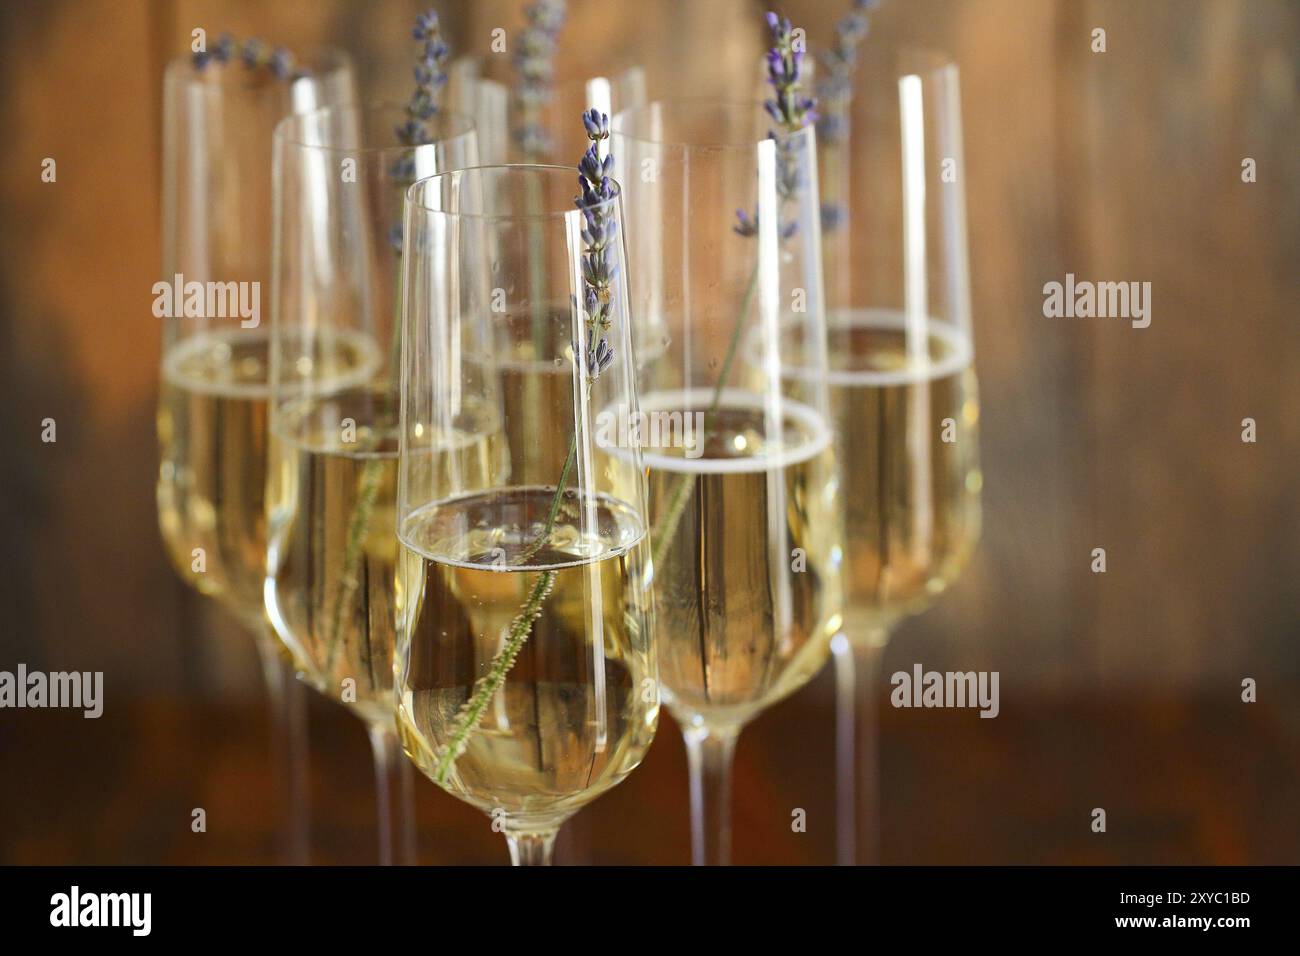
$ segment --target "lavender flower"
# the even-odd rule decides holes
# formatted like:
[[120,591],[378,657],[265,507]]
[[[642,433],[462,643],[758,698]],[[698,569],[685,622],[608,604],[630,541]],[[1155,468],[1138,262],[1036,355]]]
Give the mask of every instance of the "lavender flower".
[[828,202],[821,205],[820,212],[820,221],[823,232],[834,232],[842,226],[845,220],[845,208],[839,203]]
[[[734,232],[744,238],[751,238],[759,233],[759,220],[756,213],[752,217],[742,209],[736,210],[737,222],[733,227]],[[779,235],[782,240],[788,239],[794,235],[797,230],[798,222],[794,220],[780,224]]]
[[281,80],[289,78],[294,74],[294,58],[292,53],[283,46],[274,48],[269,64],[272,74]]
[[217,61],[224,64],[230,61],[234,55],[238,45],[236,40],[228,33],[224,33],[219,38],[216,46],[214,50],[214,55]]
[[751,219],[747,212],[743,209],[736,209],[737,224],[732,229],[740,236],[746,238],[750,238],[758,234],[757,214]]
[[619,271],[616,259],[616,221],[609,217],[609,202],[617,195],[609,177],[614,164],[611,154],[600,159],[600,143],[609,137],[609,117],[593,108],[581,117],[590,145],[578,165],[580,194],[575,199],[575,204],[585,217],[581,233],[586,250],[582,260],[585,305],[587,313],[585,342],[574,342],[574,355],[584,355],[588,376],[593,380],[612,364],[615,352],[606,338],[612,323],[613,294],[612,288]]
[[[869,15],[879,7],[880,0],[853,0],[851,11],[835,25],[835,42],[821,57],[825,70],[825,77],[818,85],[819,96],[825,108],[817,126],[818,137],[821,142],[831,146],[843,142],[848,130],[848,113],[852,89],[852,76],[857,62],[858,48],[869,33]],[[841,228],[847,217],[846,211],[840,203],[828,202],[822,206],[821,224],[824,232],[833,232]]]
[[[782,203],[792,198],[801,186],[800,167],[793,136],[808,125],[817,121],[816,100],[801,94],[803,52],[794,48],[790,21],[771,12],[765,17],[773,44],[767,54],[768,82],[773,89],[773,96],[764,102],[764,108],[777,127],[768,134],[777,144],[777,191]],[[752,217],[738,209],[734,232],[743,237],[752,237],[758,233],[758,217],[756,212]],[[797,230],[797,221],[780,224],[779,233],[782,239],[789,239]]]
[[245,66],[250,69],[261,67],[269,63],[269,49],[263,41],[257,38],[249,38],[244,45],[241,58]]
[[512,132],[523,155],[533,158],[548,155],[552,145],[550,136],[538,119],[538,109],[550,100],[554,75],[554,59],[559,33],[565,21],[566,11],[565,0],[537,0],[523,10],[528,24],[520,36],[514,62],[519,79],[514,96],[523,120]]
[[211,50],[198,51],[193,54],[192,61],[195,68],[202,71],[214,62],[223,66],[238,58],[248,70],[266,69],[278,80],[293,80],[306,75],[305,71],[295,69],[295,59],[292,53],[283,47],[272,48],[259,38],[251,38],[241,43],[228,33],[222,33]]
[[398,140],[407,145],[414,146],[428,143],[432,135],[426,122],[439,113],[441,95],[448,78],[444,66],[450,51],[441,34],[439,19],[435,11],[430,10],[418,16],[412,31],[412,37],[423,45],[413,71],[416,87],[407,105],[407,120],[395,130]]
[[[451,52],[441,35],[439,19],[435,11],[431,10],[417,16],[412,32],[413,39],[421,44],[413,72],[416,87],[406,107],[406,120],[394,129],[399,143],[413,147],[428,144],[434,137],[428,122],[441,111],[441,96],[447,81],[444,65]],[[413,153],[407,153],[391,163],[389,177],[398,182],[414,181],[415,176],[415,159]],[[399,253],[401,246],[401,225],[395,226],[396,238],[390,231],[390,242]]]
[[767,19],[772,45],[767,55],[768,82],[774,89],[774,98],[765,102],[765,108],[774,121],[787,132],[793,132],[816,120],[815,101],[799,95],[803,52],[793,48],[791,22],[769,11]]
[[[836,36],[832,47],[820,57],[828,75],[819,85],[818,92],[823,100],[835,100],[842,97],[847,97],[851,89],[851,76],[857,62],[857,49],[869,32],[869,15],[879,7],[880,0],[853,0],[851,11],[835,25]],[[819,125],[819,136],[826,137]]]

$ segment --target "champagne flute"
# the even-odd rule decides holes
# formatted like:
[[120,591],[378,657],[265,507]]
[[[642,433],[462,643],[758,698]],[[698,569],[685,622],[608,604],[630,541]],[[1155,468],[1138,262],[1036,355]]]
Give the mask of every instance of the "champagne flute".
[[[404,605],[399,629],[397,717],[407,754],[436,784],[486,813],[506,836],[514,864],[549,864],[556,832],[566,819],[635,769],[653,739],[658,711],[644,481],[637,444],[609,426],[608,410],[637,410],[617,194],[586,211],[601,221],[601,268],[590,266],[590,223],[573,205],[574,170],[547,166],[494,166],[453,172],[419,181],[408,192],[398,527]],[[538,455],[509,440],[527,394],[543,396],[546,428],[530,436]],[[521,351],[518,317],[544,316],[546,352]],[[603,313],[612,320],[599,348],[588,323]]]
[[403,598],[397,576],[397,542],[394,525],[397,464],[399,309],[402,268],[400,223],[405,190],[416,177],[477,162],[474,126],[468,118],[441,112],[424,121],[426,145],[408,146],[398,137],[408,117],[405,107],[378,105],[324,109],[284,119],[275,131],[275,262],[271,333],[270,467],[267,476],[268,545],[265,584],[265,610],[306,681],[327,697],[344,703],[368,725],[375,766],[381,864],[415,862],[410,766],[400,753],[392,712],[394,638]]
[[844,480],[844,631],[834,642],[837,685],[838,862],[873,862],[877,859],[876,689],[880,656],[892,628],[902,619],[927,609],[961,572],[979,538],[982,477],[978,462],[978,403],[973,358],[957,66],[935,54],[905,53],[896,85],[880,87],[898,98],[895,110],[869,103],[864,166],[871,174],[855,181],[866,194],[858,204],[867,240],[853,259],[864,308],[832,310],[828,315],[830,401]]
[[326,53],[306,62],[306,73],[282,80],[266,69],[210,62],[201,69],[189,56],[172,62],[164,75],[162,284],[174,287],[172,307],[164,321],[161,383],[157,422],[161,453],[157,495],[161,531],[171,562],[186,581],[233,612],[255,635],[270,698],[285,859],[291,862],[307,862],[309,823],[306,699],[269,628],[261,605],[266,539],[263,501],[267,447],[268,335],[261,323],[261,290],[269,285],[271,262],[271,136],[275,123],[288,114],[353,99],[352,69],[342,54]]
[[640,385],[647,443],[661,682],[665,703],[683,728],[690,763],[693,859],[697,865],[730,862],[730,769],[737,737],[744,724],[806,683],[827,661],[830,639],[839,629],[839,505],[828,415],[814,130],[808,125],[780,140],[767,138],[774,121],[761,105],[657,101],[615,117],[613,140],[633,229],[628,238],[637,348],[644,354]]

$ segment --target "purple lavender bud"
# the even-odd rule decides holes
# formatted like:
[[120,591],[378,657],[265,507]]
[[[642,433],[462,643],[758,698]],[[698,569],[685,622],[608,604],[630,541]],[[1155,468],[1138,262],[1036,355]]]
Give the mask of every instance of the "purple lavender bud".
[[412,35],[415,40],[423,40],[439,32],[439,19],[436,11],[430,10],[418,15],[413,28]]
[[270,67],[274,75],[281,80],[289,77],[293,70],[294,60],[293,55],[283,46],[275,48],[271,56]]
[[739,235],[746,238],[756,236],[758,229],[757,217],[756,215],[751,219],[744,209],[736,209],[736,215],[737,221],[732,230]]
[[427,135],[425,126],[414,119],[408,119],[406,122],[396,128],[396,136],[401,142],[412,145],[419,144]]
[[388,171],[389,178],[395,182],[412,181],[415,176],[415,163],[414,156],[409,154],[394,160],[390,165]]
[[840,141],[844,136],[846,125],[843,118],[832,113],[820,117],[818,124],[819,140],[832,143]]
[[582,119],[588,138],[593,141],[606,139],[609,135],[608,122],[608,116],[593,108],[588,112],[583,114]]
[[842,227],[846,217],[844,207],[837,203],[824,203],[820,209],[821,229],[825,232],[833,232]]
[[236,42],[232,35],[228,33],[223,33],[219,38],[213,50],[213,55],[218,62],[225,63],[230,61],[234,54],[236,46]]
[[265,61],[266,53],[266,44],[258,38],[250,38],[245,42],[242,54],[243,63],[248,68],[254,68],[260,65]]
[[593,143],[582,157],[579,166],[579,171],[586,180],[592,182],[598,182],[603,174],[603,165],[598,157],[597,146]]

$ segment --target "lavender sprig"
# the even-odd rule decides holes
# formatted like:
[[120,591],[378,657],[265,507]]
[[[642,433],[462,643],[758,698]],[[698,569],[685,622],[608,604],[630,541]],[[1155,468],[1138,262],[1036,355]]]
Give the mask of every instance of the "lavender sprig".
[[[802,94],[802,51],[794,49],[791,22],[770,11],[766,17],[772,45],[766,56],[768,79],[774,93],[763,105],[777,126],[768,137],[776,141],[778,218],[782,216],[786,205],[796,198],[802,183],[796,134],[817,120],[817,101]],[[746,318],[751,308],[759,277],[759,262],[755,260],[709,406],[704,415],[704,429],[707,435],[710,422],[718,410],[738,348]],[[691,472],[682,472],[678,476],[669,498],[669,503],[652,539],[652,563],[660,565],[675,534],[694,482]],[[732,230],[744,239],[758,236],[760,226],[757,211],[751,215],[740,209]],[[784,242],[797,232],[797,219],[779,224],[778,237]]]
[[[767,81],[774,94],[764,102],[764,108],[777,126],[767,134],[777,145],[777,190],[782,206],[796,195],[801,185],[800,172],[793,135],[818,119],[816,99],[802,95],[802,64],[804,52],[794,48],[791,22],[770,11],[766,18],[772,44],[766,56],[768,75]],[[758,233],[758,216],[756,210],[752,217],[738,209],[734,231],[746,239]],[[782,239],[789,239],[797,230],[797,222],[791,221],[780,224],[779,234]]]
[[591,144],[578,166],[580,194],[575,199],[575,205],[583,212],[584,224],[581,234],[586,250],[582,260],[585,305],[587,317],[585,342],[574,342],[574,357],[585,354],[588,376],[593,382],[614,360],[614,349],[608,344],[607,334],[611,326],[613,302],[610,285],[617,279],[618,267],[613,244],[618,223],[608,216],[609,202],[615,196],[608,177],[613,167],[613,157],[607,154],[602,161],[599,155],[599,144],[609,138],[609,117],[593,108],[581,117]]
[[794,48],[791,21],[769,11],[766,19],[773,47],[767,52],[768,82],[774,89],[774,97],[764,102],[765,108],[774,121],[786,132],[795,132],[816,119],[816,100],[800,95],[803,51]]
[[[616,222],[610,215],[611,201],[617,193],[609,177],[613,164],[611,156],[600,157],[600,144],[609,138],[609,118],[593,108],[581,117],[591,145],[578,165],[580,193],[574,203],[585,217],[581,233],[585,248],[582,260],[585,343],[574,343],[575,375],[585,370],[585,391],[589,402],[592,384],[612,363],[615,356],[607,335],[615,319],[614,304],[618,299],[615,289],[619,274],[616,258]],[[493,659],[487,673],[476,681],[471,695],[457,713],[453,732],[437,753],[434,780],[444,786],[457,759],[464,753],[492,698],[500,688],[526,642],[555,583],[557,571],[545,570],[540,573],[522,607],[508,628],[508,636]],[[576,460],[578,433],[575,429],[546,519],[536,538],[510,563],[516,567],[525,564],[550,542],[572,467]]]
[[[443,95],[448,77],[444,66],[451,52],[441,33],[440,22],[436,11],[430,10],[418,16],[412,30],[412,38],[421,44],[413,70],[415,88],[407,104],[405,121],[394,130],[399,143],[413,147],[427,144],[435,137],[429,122],[441,112]],[[408,153],[393,162],[389,172],[390,178],[398,182],[410,183],[415,177],[415,161],[413,153]],[[400,254],[402,239],[401,225],[395,225],[390,229],[389,243]]]
[[272,47],[255,37],[241,43],[228,33],[222,33],[211,50],[195,51],[192,56],[192,63],[197,70],[204,71],[211,64],[225,65],[238,58],[248,70],[265,69],[278,80],[295,80],[308,75],[305,70],[297,69],[294,55],[284,47]]
[[[857,64],[858,48],[868,35],[870,24],[870,14],[880,6],[880,0],[853,0],[852,10],[835,25],[835,39],[832,45],[820,58],[826,69],[826,76],[818,83],[818,92],[824,111],[816,124],[820,144],[834,148],[844,141],[848,127],[848,115],[852,91],[852,76]],[[823,203],[821,210],[821,226],[825,233],[837,232],[846,219],[845,209],[839,202],[832,200]]]
[[444,66],[451,51],[442,36],[439,19],[435,11],[430,10],[418,16],[412,31],[413,38],[423,44],[414,69],[415,89],[407,105],[407,120],[395,130],[399,141],[411,147],[428,143],[432,136],[427,122],[441,110],[441,96],[448,78]]
[[512,132],[518,146],[526,158],[534,161],[549,154],[552,148],[551,137],[539,119],[539,109],[551,99],[554,76],[554,57],[558,44],[558,37],[566,17],[566,0],[537,0],[523,9],[528,25],[520,35],[514,64],[519,79],[514,93],[521,120]]
[[[851,77],[856,66],[858,48],[868,35],[870,24],[870,14],[880,6],[880,0],[853,0],[850,12],[835,24],[835,39],[831,47],[822,54],[821,60],[826,69],[826,76],[818,85],[818,96],[828,105],[834,104],[842,97],[847,97],[851,90]],[[832,118],[833,108],[821,120],[818,131],[821,139],[834,138],[835,130],[828,137],[826,131],[829,122]]]

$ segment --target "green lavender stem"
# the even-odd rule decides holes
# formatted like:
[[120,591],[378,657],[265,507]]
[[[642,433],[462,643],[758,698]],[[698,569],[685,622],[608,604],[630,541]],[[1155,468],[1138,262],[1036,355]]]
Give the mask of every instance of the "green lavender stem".
[[[752,270],[713,395],[712,400],[705,414],[702,432],[707,436],[711,419],[717,412],[738,348],[743,328],[756,291],[759,268],[757,261]],[[653,538],[652,549],[652,559],[655,566],[660,566],[667,550],[672,542],[693,485],[693,475],[688,472],[681,472],[675,481],[667,510]]]
[[[457,714],[456,727],[448,741],[438,752],[434,779],[444,786],[452,768],[467,746],[470,737],[481,721],[488,705],[502,684],[531,633],[532,626],[541,613],[542,607],[554,584],[556,571],[547,570],[540,574],[519,614],[512,620],[506,640],[493,659],[487,674],[477,680],[470,697]],[[537,537],[514,563],[521,564],[529,560],[545,545],[553,531],[568,476],[576,456],[577,429],[575,430],[557,488],[552,500],[545,525]]]
[[577,431],[572,438],[559,481],[556,493],[552,500],[543,529],[516,561],[517,564],[524,564],[537,554],[548,541],[556,520],[562,498],[563,491],[566,486],[569,473],[575,461],[576,455]]
[[[358,481],[358,495],[348,527],[344,558],[344,568],[331,619],[331,628],[326,653],[325,674],[332,673],[342,635],[344,613],[354,598],[360,583],[359,573],[364,541],[369,532],[370,523],[382,481],[384,458],[372,458],[367,460]],[[390,369],[395,369],[400,359],[400,328],[401,288],[403,270],[400,259],[397,268],[397,290],[393,331],[390,343]],[[389,389],[384,394],[379,420],[384,422],[392,413],[392,395]],[[382,441],[382,434],[376,439]]]
[[457,714],[456,728],[447,744],[439,751],[435,773],[436,782],[445,786],[452,767],[466,749],[470,736],[478,726],[488,705],[501,686],[527,640],[534,622],[540,616],[543,603],[554,585],[556,571],[546,570],[539,575],[523,607],[510,625],[508,638],[494,657],[488,673],[476,681],[473,693]]
[[372,459],[367,461],[358,482],[358,498],[349,522],[345,551],[343,576],[336,597],[332,617],[332,624],[326,657],[325,670],[327,674],[332,672],[341,639],[344,614],[354,598],[360,583],[359,571],[364,541],[368,534],[370,522],[382,480],[382,459]]

